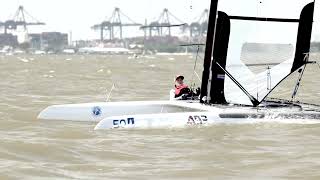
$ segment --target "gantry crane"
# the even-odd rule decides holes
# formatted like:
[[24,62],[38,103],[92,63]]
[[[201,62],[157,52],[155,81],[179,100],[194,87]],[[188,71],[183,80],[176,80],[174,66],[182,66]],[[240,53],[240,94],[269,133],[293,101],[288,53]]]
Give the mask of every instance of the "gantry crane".
[[[28,33],[27,26],[40,25],[45,25],[45,23],[37,20],[33,17],[25,10],[23,6],[19,6],[19,7],[12,19],[10,19],[4,22],[0,22],[0,27],[4,29],[4,34],[8,34],[8,30],[15,31],[16,31],[19,26],[21,26],[23,27],[25,32]],[[26,21],[29,20],[30,18],[30,21]]]
[[[171,28],[177,26],[184,26],[187,24],[185,23],[175,16],[166,8],[165,8],[160,15],[160,16],[157,20],[152,22],[148,25],[143,26],[140,28],[145,29],[149,29],[149,35],[150,37],[153,36],[153,32],[155,32],[155,35],[160,36],[164,36],[166,35],[171,36]],[[171,22],[174,20],[175,22],[175,24]],[[165,31],[163,30],[167,30],[167,34]]]
[[208,25],[208,18],[209,16],[208,9],[205,9],[200,16],[200,17],[197,18],[196,17],[197,21],[191,23],[188,28],[189,28],[190,32],[190,37],[198,36],[202,36],[207,34],[206,33]]
[[[142,24],[138,23],[137,23],[134,21],[128,16],[123,13],[120,9],[116,7],[113,12],[111,17],[107,20],[93,26],[92,25],[92,29],[101,31],[100,32],[100,40],[103,41],[106,33],[106,31],[109,35],[109,39],[112,40],[115,38],[115,28],[118,28],[120,33],[119,38],[122,39],[123,39],[123,27],[134,26],[142,26]],[[124,19],[124,18],[127,20],[126,22]]]

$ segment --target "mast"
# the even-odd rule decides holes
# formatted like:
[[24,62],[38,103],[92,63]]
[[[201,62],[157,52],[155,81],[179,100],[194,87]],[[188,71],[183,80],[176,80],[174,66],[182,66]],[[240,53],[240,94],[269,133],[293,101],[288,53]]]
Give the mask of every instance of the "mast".
[[[216,27],[218,9],[218,0],[211,0],[208,25],[207,35],[205,53],[204,61],[204,65],[202,79],[201,90],[200,101],[201,103],[205,103],[209,102],[210,98],[211,76],[210,78],[211,73],[211,69],[212,55],[214,44],[215,37]],[[202,98],[207,97],[206,101]]]

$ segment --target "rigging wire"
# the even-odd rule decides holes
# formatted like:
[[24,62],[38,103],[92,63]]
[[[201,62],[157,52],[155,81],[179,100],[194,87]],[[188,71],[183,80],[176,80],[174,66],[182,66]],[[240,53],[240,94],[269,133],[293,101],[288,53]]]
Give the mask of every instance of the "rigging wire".
[[113,83],[111,88],[107,96],[106,102],[108,102],[110,100],[111,96],[111,94],[115,88],[115,84]]
[[320,70],[320,65],[317,61],[316,63],[318,66]]
[[[259,0],[256,0],[256,17],[259,17],[260,11],[259,12],[260,4],[263,3]],[[259,97],[259,82],[260,81],[256,80],[256,98],[258,101]],[[258,25],[256,24],[255,23],[254,30],[258,32]],[[267,75],[268,77],[268,74]]]
[[194,90],[195,86],[194,78],[195,74],[201,83],[201,81],[200,78],[196,71],[197,63],[199,55],[198,57],[198,55],[200,50],[200,46],[198,44],[197,49],[196,57],[193,70],[193,74],[191,80],[191,90]]
[[272,88],[271,87],[271,74],[270,69],[271,69],[269,65],[267,68],[267,89],[269,92]]
[[[200,46],[204,45],[199,43],[195,44],[191,44],[191,39],[189,39],[189,44],[187,45],[181,45],[186,47],[186,51],[191,45],[194,49],[195,45],[197,49],[196,52],[195,60],[194,64],[193,71],[191,79],[191,85],[190,89],[193,91],[195,90],[196,86],[195,79],[195,75],[197,80],[198,79],[201,84],[201,80],[202,81],[199,75],[196,71],[197,63],[199,58],[203,58],[199,55],[200,50]],[[193,9],[193,5],[192,0],[190,0],[190,4],[189,8],[191,8],[188,10],[192,11],[188,14],[192,14]],[[175,18],[172,14],[169,15],[173,16]],[[192,95],[193,97],[193,94]]]
[[[202,56],[199,55],[200,47],[200,45],[197,45],[197,49],[196,58],[194,66],[192,78],[191,83],[191,91],[194,92],[195,92],[196,88],[196,83],[194,81],[194,76],[196,76],[200,83],[201,85],[202,81],[200,77],[196,71],[197,63],[198,59]],[[192,93],[192,99],[194,99],[194,93]]]
[[299,69],[298,72],[300,73],[298,79],[296,83],[296,85],[293,91],[291,98],[291,102],[293,102],[296,96],[298,91],[301,84],[302,78],[305,70],[308,63],[309,58],[309,54],[307,53],[306,52],[304,59],[305,64],[303,68]]

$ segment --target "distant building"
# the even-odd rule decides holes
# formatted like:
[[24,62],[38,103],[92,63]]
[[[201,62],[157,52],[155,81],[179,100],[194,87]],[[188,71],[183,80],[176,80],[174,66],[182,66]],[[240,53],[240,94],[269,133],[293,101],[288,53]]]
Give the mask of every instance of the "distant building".
[[98,43],[95,41],[90,41],[86,40],[88,41],[82,40],[77,40],[79,41],[75,41],[75,46],[78,48],[89,47],[93,47],[98,46]]
[[15,47],[18,45],[18,37],[14,35],[10,34],[0,34],[0,47],[8,46]]
[[68,34],[66,34],[58,32],[45,32],[41,34],[41,46],[43,50],[50,51],[59,51],[63,50],[67,45],[68,47]]
[[32,49],[36,49],[38,50],[40,49],[45,51],[60,52],[65,48],[68,46],[68,34],[64,33],[56,32],[44,32],[41,34],[29,34],[30,40],[31,38],[30,43]]
[[40,50],[41,48],[41,34],[29,34],[30,42],[30,48],[36,50]]

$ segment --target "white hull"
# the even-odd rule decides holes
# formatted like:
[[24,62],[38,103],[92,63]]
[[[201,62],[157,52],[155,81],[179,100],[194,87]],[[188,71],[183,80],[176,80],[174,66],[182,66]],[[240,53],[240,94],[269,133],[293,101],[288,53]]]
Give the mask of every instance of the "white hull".
[[47,108],[39,114],[38,118],[45,120],[83,121],[88,122],[99,122],[95,129],[133,128],[151,128],[174,127],[181,127],[199,125],[207,125],[221,123],[246,123],[269,122],[294,123],[320,123],[320,112],[312,111],[303,111],[300,107],[296,106],[271,108],[263,107],[255,108],[251,107],[231,106],[214,106],[204,105],[197,102],[179,101],[143,101],[139,102],[107,102],[79,104],[61,105],[55,105]]
[[[178,113],[156,114],[131,115],[121,116],[115,116],[106,118],[98,123],[95,128],[95,130],[107,129],[132,128],[179,128],[197,126],[205,126],[217,124],[241,124],[264,123],[274,123],[297,124],[311,124],[320,123],[320,113],[316,114],[312,113],[295,114],[291,116],[287,113],[278,114],[275,116],[270,114],[266,115],[262,113],[254,113],[250,112],[246,113],[224,113],[220,114],[215,112],[188,112],[186,113]],[[301,118],[302,116],[311,118],[307,119]]]
[[121,116],[117,116],[109,117],[101,121],[96,125],[95,130],[104,129],[127,128],[162,128],[179,127],[199,125],[205,125],[212,124],[218,117],[216,113],[200,112],[189,112],[185,113],[176,113],[154,114],[131,115]]
[[141,101],[139,102],[99,102],[95,103],[75,104],[57,105],[49,106],[38,115],[38,119],[47,120],[54,120],[75,121],[98,122],[107,117],[114,116],[118,116],[132,114],[147,114],[166,113],[181,112],[194,111],[198,111],[209,110],[206,106],[201,105],[198,103],[191,103],[180,101]]

